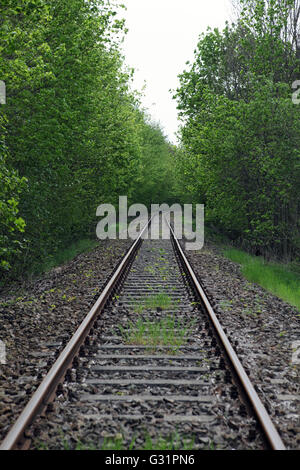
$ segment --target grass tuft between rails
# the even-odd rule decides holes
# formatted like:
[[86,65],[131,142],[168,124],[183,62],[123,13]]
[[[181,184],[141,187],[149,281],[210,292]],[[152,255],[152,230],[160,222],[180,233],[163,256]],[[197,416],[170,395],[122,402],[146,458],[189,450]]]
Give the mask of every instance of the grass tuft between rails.
[[[62,442],[64,450],[101,450],[105,451],[110,450],[185,450],[191,450],[195,449],[195,437],[182,436],[176,431],[169,435],[165,436],[160,435],[154,438],[149,435],[146,431],[140,440],[138,445],[136,436],[134,436],[128,445],[122,434],[117,434],[114,436],[105,437],[100,444],[89,442],[91,443],[85,443],[78,441],[71,445],[65,437],[62,437]],[[36,442],[36,450],[48,450],[48,447],[46,443]],[[213,450],[213,444],[211,443],[207,450]]]
[[277,263],[266,262],[263,258],[254,256],[237,249],[225,249],[224,254],[227,258],[242,265],[242,274],[250,281],[258,284],[278,297],[294,306],[300,311],[300,274],[291,271],[288,266]]
[[144,310],[149,309],[156,309],[160,308],[161,310],[165,310],[171,308],[172,306],[172,299],[167,294],[163,292],[159,292],[158,294],[148,296],[143,299],[139,301],[136,301],[134,307],[134,311],[137,313],[142,313]]
[[123,441],[123,436],[117,437],[105,438],[101,450],[194,450],[195,440],[194,436],[193,438],[182,437],[176,432],[170,435],[165,437],[159,436],[155,439],[148,434],[144,437],[144,442],[142,446],[137,446],[135,442],[136,438],[134,437],[129,445],[127,449]]
[[194,326],[193,322],[186,323],[171,317],[167,317],[161,320],[153,322],[147,321],[140,319],[135,323],[130,321],[126,329],[120,325],[119,326],[123,339],[127,344],[136,345],[140,345],[152,347],[161,346],[179,347],[183,345],[187,342],[190,332]]

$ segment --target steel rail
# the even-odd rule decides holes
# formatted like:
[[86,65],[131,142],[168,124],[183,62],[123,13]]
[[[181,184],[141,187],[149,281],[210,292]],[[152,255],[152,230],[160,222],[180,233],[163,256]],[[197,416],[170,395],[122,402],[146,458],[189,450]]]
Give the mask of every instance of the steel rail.
[[172,227],[166,219],[169,226],[174,243],[184,267],[189,274],[193,284],[200,297],[212,323],[233,367],[252,406],[256,416],[261,425],[267,439],[270,445],[273,450],[287,450],[279,435],[270,417],[261,401],[241,363],[237,356],[220,323],[206,295],[182,249]]
[[153,219],[149,219],[136,240],[132,245],[107,284],[98,299],[60,355],[37,389],[0,445],[0,450],[9,450],[18,449],[21,441],[26,440],[25,431],[42,412],[46,408],[47,404],[56,390],[57,386],[62,380],[84,341],[87,337],[97,317],[105,305],[114,288],[130,262],[138,248],[142,240],[144,234]]
[[[0,446],[0,450],[10,450],[19,448],[19,443],[26,439],[25,432],[30,425],[43,411],[56,390],[57,386],[63,379],[67,370],[78,353],[81,347],[111,294],[129,265],[140,244],[144,234],[152,219],[150,219],[142,230],[139,236],[120,263],[95,304],[92,308],[58,358],[8,433]],[[248,377],[214,312],[204,291],[183,251],[170,224],[167,220],[175,247],[185,269],[189,274],[192,283],[201,299],[222,344],[227,354],[260,423],[272,450],[285,450],[285,447],[276,429]]]

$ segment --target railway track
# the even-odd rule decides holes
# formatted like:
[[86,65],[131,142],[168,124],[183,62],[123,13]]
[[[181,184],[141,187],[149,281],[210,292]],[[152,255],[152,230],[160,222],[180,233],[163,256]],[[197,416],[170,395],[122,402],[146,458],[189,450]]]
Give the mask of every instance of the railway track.
[[58,427],[62,426],[76,439],[99,444],[105,437],[122,436],[126,449],[134,442],[141,447],[147,439],[165,438],[176,435],[181,443],[196,441],[198,448],[272,449],[283,450],[284,445],[216,317],[203,289],[192,270],[173,232],[170,240],[143,240],[142,235],[147,229],[147,225],[114,272],[93,308],[56,361],[2,443],[0,449],[4,450],[34,447],[36,441],[45,439],[50,446],[57,446]]

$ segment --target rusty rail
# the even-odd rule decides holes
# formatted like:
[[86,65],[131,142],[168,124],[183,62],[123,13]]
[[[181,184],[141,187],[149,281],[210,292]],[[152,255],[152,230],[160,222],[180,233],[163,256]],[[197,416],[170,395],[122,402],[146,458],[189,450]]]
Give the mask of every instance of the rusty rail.
[[204,308],[209,316],[210,320],[219,339],[242,386],[242,388],[252,406],[255,415],[261,426],[267,440],[273,450],[286,450],[286,449],[270,417],[255,390],[249,378],[235,352],[222,327],[204,291],[183,251],[171,225],[167,222],[170,228],[174,246],[179,256],[185,271],[188,273],[190,281],[197,292]]
[[[105,306],[107,301],[113,294],[117,285],[124,277],[142,241],[143,235],[152,221],[150,219],[142,230],[140,234],[118,266],[102,292],[99,298],[60,355],[12,427],[0,446],[0,450],[8,450],[25,448],[26,438],[25,434],[26,430],[45,409],[47,405],[54,397],[58,384],[62,382],[67,371],[71,366],[74,359],[78,354],[81,346],[84,342],[101,312]],[[169,223],[174,248],[178,255],[184,270],[188,275],[191,284],[198,295],[204,308],[209,316],[212,325],[227,355],[257,418],[268,441],[271,448],[275,450],[285,450],[285,447],[279,435],[266,410],[258,396],[216,316],[204,291],[183,251]]]
[[143,234],[151,223],[151,218],[143,228],[138,237],[129,250],[115,271],[96,302],[77,330],[37,389],[28,403],[0,445],[0,450],[13,450],[27,447],[26,443],[28,440],[24,434],[26,430],[33,422],[45,409],[47,405],[55,395],[58,384],[62,382],[67,371],[70,367],[74,359],[79,352],[81,345],[83,344],[99,315],[103,309],[108,299],[113,293],[115,288],[133,259],[142,241]]

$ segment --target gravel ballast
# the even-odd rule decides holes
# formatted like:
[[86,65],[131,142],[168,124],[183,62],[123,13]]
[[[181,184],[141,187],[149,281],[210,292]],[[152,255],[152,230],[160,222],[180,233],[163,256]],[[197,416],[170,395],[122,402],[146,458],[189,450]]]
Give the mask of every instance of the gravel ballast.
[[242,363],[279,432],[284,443],[288,449],[300,449],[300,360],[296,348],[300,349],[300,311],[268,292],[257,284],[249,283],[241,273],[241,266],[225,258],[218,247],[211,244],[206,244],[205,248],[199,252],[187,251],[186,254],[203,286],[221,324],[230,338],[232,343],[236,345],[236,351]]
[[15,287],[0,294],[0,339],[5,346],[5,364],[0,364],[0,439],[1,441],[15,420],[66,343],[74,333],[97,299],[106,280],[131,244],[131,241],[104,240],[96,248],[89,252],[78,255],[71,261],[55,269],[35,280],[22,286]]
[[[53,270],[39,279],[25,286],[20,290],[0,295],[0,339],[4,342],[6,349],[6,364],[0,364],[0,440],[5,435],[65,344],[71,337],[98,297],[102,287],[115,266],[130,245],[130,241],[113,241],[102,242],[95,250],[78,256],[71,262]],[[199,252],[185,252],[200,279],[222,325],[225,329],[235,347],[240,359],[288,449],[300,449],[299,396],[299,362],[293,349],[300,339],[299,311],[266,291],[259,286],[248,282],[241,274],[239,265],[224,258],[218,248],[213,245],[207,245]],[[109,426],[114,427],[114,416]],[[76,430],[80,426],[80,422],[76,422]],[[61,425],[64,431],[64,425],[62,420]],[[59,407],[65,407],[62,402]]]

